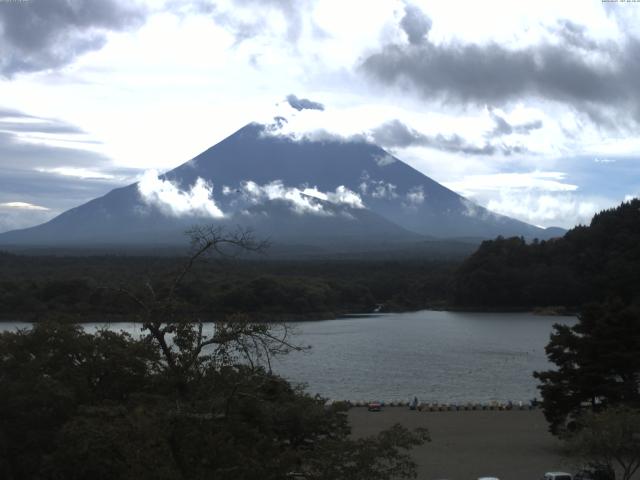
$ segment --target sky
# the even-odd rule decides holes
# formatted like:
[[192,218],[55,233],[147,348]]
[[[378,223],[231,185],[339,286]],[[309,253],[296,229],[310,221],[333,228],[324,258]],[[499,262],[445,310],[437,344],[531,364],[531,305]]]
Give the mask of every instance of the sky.
[[0,0],[0,232],[39,224],[64,211],[156,171],[165,171],[185,162],[251,121],[267,122],[275,116],[286,116],[288,132],[315,135],[365,136],[424,174],[489,209],[536,225],[569,227],[588,222],[594,213],[640,194],[640,1],[512,1],[294,0]]

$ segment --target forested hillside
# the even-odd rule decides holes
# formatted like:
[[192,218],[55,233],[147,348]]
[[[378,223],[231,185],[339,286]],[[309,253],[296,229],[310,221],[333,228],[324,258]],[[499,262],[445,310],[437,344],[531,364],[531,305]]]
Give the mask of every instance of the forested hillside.
[[594,216],[589,226],[578,226],[568,232],[561,238],[528,243],[522,238],[501,238],[483,242],[477,251],[466,260],[456,272],[453,284],[453,302],[459,306],[493,308],[507,308],[556,306],[577,307],[587,302],[598,301],[611,297],[619,298],[626,303],[640,301],[640,199],[634,199],[615,208],[603,211]]
[[[211,320],[232,313],[245,313],[258,320],[320,318],[354,312],[369,312],[383,304],[383,311],[413,310],[446,303],[453,272],[459,263],[459,259],[385,260],[334,260],[280,261],[226,260],[222,262],[212,259],[194,268],[176,293],[184,310]],[[40,320],[61,315],[73,315],[80,321],[113,319],[126,320],[138,306],[122,291],[149,281],[157,292],[167,287],[174,275],[182,266],[185,259],[164,257],[100,256],[81,257],[27,256],[0,253],[0,319]]]

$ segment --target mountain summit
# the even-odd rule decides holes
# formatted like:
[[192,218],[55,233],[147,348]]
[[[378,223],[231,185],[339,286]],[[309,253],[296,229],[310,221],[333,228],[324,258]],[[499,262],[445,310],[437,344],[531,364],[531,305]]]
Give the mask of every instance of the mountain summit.
[[324,135],[317,138],[296,138],[279,133],[278,124],[268,125],[251,123],[189,161],[162,175],[147,172],[139,182],[113,190],[107,194],[63,213],[45,224],[0,235],[0,244],[58,246],[139,245],[184,245],[184,230],[197,223],[211,223],[229,227],[239,226],[254,229],[257,236],[269,236],[275,243],[318,245],[348,243],[352,244],[401,243],[430,238],[517,236],[547,238],[545,230],[492,212],[446,188],[365,139],[345,139]]

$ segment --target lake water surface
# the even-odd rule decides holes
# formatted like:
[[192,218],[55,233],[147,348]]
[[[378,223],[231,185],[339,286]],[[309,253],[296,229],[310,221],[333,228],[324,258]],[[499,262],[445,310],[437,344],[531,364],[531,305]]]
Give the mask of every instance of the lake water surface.
[[[544,352],[554,323],[574,324],[576,318],[543,316],[524,313],[485,313],[420,311],[408,313],[353,317],[334,320],[291,322],[296,332],[295,342],[301,345],[310,345],[312,349],[277,358],[273,363],[274,371],[295,382],[305,382],[310,392],[334,399],[363,400],[408,400],[417,395],[420,401],[453,403],[503,401],[526,401],[539,395],[531,372],[550,368]],[[109,328],[126,330],[133,334],[140,333],[140,325],[128,323],[113,323]],[[29,324],[0,323],[0,329],[11,329]],[[96,329],[104,324],[86,324],[87,329]]]

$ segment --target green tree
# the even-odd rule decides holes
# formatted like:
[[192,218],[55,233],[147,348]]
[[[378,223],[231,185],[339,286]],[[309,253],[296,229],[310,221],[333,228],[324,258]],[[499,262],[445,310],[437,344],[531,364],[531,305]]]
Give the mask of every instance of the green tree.
[[607,465],[612,471],[617,467],[622,473],[622,480],[630,480],[640,466],[640,410],[617,407],[612,407],[597,413],[586,413],[579,418],[580,429],[567,438],[567,451],[573,456],[581,459],[586,463],[598,465]]
[[135,392],[152,391],[152,379],[157,370],[159,359],[156,351],[144,342],[135,340],[123,333],[100,331],[93,335],[86,333],[76,325],[45,322],[28,331],[4,332],[0,336],[0,477],[9,479],[36,478],[45,458],[56,449],[56,433],[69,421],[75,417],[82,405],[111,404],[125,404]]
[[552,433],[561,433],[585,410],[597,410],[617,405],[640,406],[640,311],[637,306],[628,306],[618,300],[602,304],[593,304],[583,310],[575,326],[556,325],[546,350],[549,359],[558,369],[533,373],[541,382],[539,388],[543,398],[542,405]]

